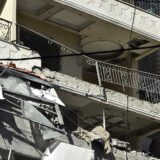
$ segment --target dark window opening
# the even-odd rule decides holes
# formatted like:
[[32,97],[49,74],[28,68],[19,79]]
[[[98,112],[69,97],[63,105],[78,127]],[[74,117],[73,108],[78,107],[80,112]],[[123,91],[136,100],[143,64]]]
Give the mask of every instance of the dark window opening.
[[[17,43],[21,45],[23,45],[30,48],[30,49],[35,51],[39,53],[41,57],[42,56],[50,56],[59,55],[61,50],[61,46],[46,38],[32,31],[22,27],[18,26],[17,29]],[[60,57],[55,57],[57,58],[48,58],[42,59],[42,66],[43,68],[47,68],[51,70],[58,71],[60,70]]]
[[[160,75],[160,51],[157,51],[139,61],[139,70],[146,72],[152,73],[155,74]],[[154,103],[158,103],[160,100],[160,94],[156,93],[152,92],[152,93],[144,91],[139,90],[139,97],[140,99],[149,101]],[[157,85],[157,91],[159,86],[160,85],[158,80],[157,79],[156,84],[151,83],[151,85],[149,82],[153,82],[149,79],[149,81],[146,86],[143,81],[142,84],[143,85],[145,85],[147,89],[152,89],[153,85]],[[160,91],[158,92],[160,93]]]
[[158,131],[149,136],[150,139],[151,137],[152,141],[152,142],[149,147],[149,154],[155,157],[160,158],[160,135],[159,137],[160,132]]
[[73,131],[77,129],[78,125],[78,121],[77,120],[78,116],[78,112],[74,109],[73,109],[70,107],[62,107],[60,108],[63,115],[64,124],[67,129],[68,130]]

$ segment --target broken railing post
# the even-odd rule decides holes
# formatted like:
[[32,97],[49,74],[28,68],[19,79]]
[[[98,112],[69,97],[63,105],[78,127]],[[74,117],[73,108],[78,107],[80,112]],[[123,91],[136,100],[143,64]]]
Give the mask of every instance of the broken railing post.
[[105,112],[105,108],[103,108],[103,128],[106,129],[106,123]]
[[96,67],[97,76],[98,78],[98,82],[99,86],[102,86],[100,75],[98,64],[97,60],[95,63]]
[[8,156],[8,160],[11,160],[12,148],[11,144],[10,147]]

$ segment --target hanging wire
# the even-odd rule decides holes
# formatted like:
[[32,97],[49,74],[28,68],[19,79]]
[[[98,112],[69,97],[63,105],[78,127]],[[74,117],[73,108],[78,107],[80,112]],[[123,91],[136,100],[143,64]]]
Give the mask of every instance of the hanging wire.
[[127,51],[142,50],[149,49],[160,48],[160,45],[149,45],[151,46],[142,47],[138,47],[123,49],[110,50],[101,52],[91,52],[83,53],[85,52],[79,53],[81,52],[70,53],[72,54],[67,54],[59,55],[59,54],[51,56],[41,56],[25,58],[0,58],[0,61],[24,61],[38,59],[51,59],[62,58],[62,57],[64,58],[78,56],[88,56],[102,54],[100,55],[104,54],[104,55],[108,53],[122,52]]
[[[129,111],[129,90],[130,90],[128,87],[127,91],[128,89],[127,99],[126,114],[126,142],[130,141],[129,140],[129,115],[128,117]],[[133,40],[132,39],[133,33],[135,18],[136,17],[137,3],[134,8],[134,10],[132,22],[132,26],[131,27],[129,41]],[[130,69],[131,63],[131,57],[130,52],[128,49],[128,59],[127,57],[128,61],[128,66]],[[127,149],[126,147],[126,149],[125,160],[128,160]],[[129,69],[128,71],[128,76],[129,74]],[[129,81],[129,79],[126,80]],[[129,49],[129,45],[128,48]]]

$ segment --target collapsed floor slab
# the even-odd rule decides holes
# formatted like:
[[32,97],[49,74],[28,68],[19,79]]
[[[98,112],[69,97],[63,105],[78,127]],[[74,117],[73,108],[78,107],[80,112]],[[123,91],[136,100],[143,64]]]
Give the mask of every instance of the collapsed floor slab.
[[127,109],[132,112],[148,117],[154,120],[159,121],[160,119],[160,103],[154,104],[132,97],[127,97],[127,95],[111,90],[92,84],[76,78],[65,75],[61,73],[56,72],[45,69],[41,71],[37,69],[34,69],[36,70],[32,70],[36,73],[43,74],[47,79],[49,81],[54,84],[58,86],[63,90],[70,92],[76,93],[77,95],[81,95],[86,96],[89,98],[99,101],[107,105],[111,105],[117,108],[125,110]]

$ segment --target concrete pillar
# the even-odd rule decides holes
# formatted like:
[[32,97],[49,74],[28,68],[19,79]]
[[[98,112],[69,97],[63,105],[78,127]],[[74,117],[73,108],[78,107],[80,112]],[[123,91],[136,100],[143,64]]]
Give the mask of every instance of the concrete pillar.
[[[61,60],[61,68],[60,72],[68,75],[71,76],[81,79],[83,78],[82,75],[82,56],[72,56],[74,57],[70,56],[72,57],[62,57]],[[80,39],[75,43],[75,46],[71,47],[75,50],[81,51],[80,50]],[[63,49],[61,53],[61,55],[68,54],[72,54],[69,50]],[[75,52],[72,53],[75,54]]]
[[77,78],[82,79],[82,64],[81,60],[82,62],[81,56],[77,56],[72,57],[67,57],[61,58],[61,72],[70,76],[76,77]]
[[12,23],[11,34],[11,41],[15,41],[16,39],[16,24],[15,26],[16,20],[16,16],[17,4],[17,0],[6,0],[6,1],[2,10],[0,17],[7,20],[12,22],[13,24]]
[[[137,70],[138,70],[138,61],[136,61],[133,59],[132,58],[132,62],[131,66],[132,64],[131,68]],[[140,90],[134,89],[133,88],[132,95],[134,97],[135,97],[139,98],[139,94],[138,91]]]

